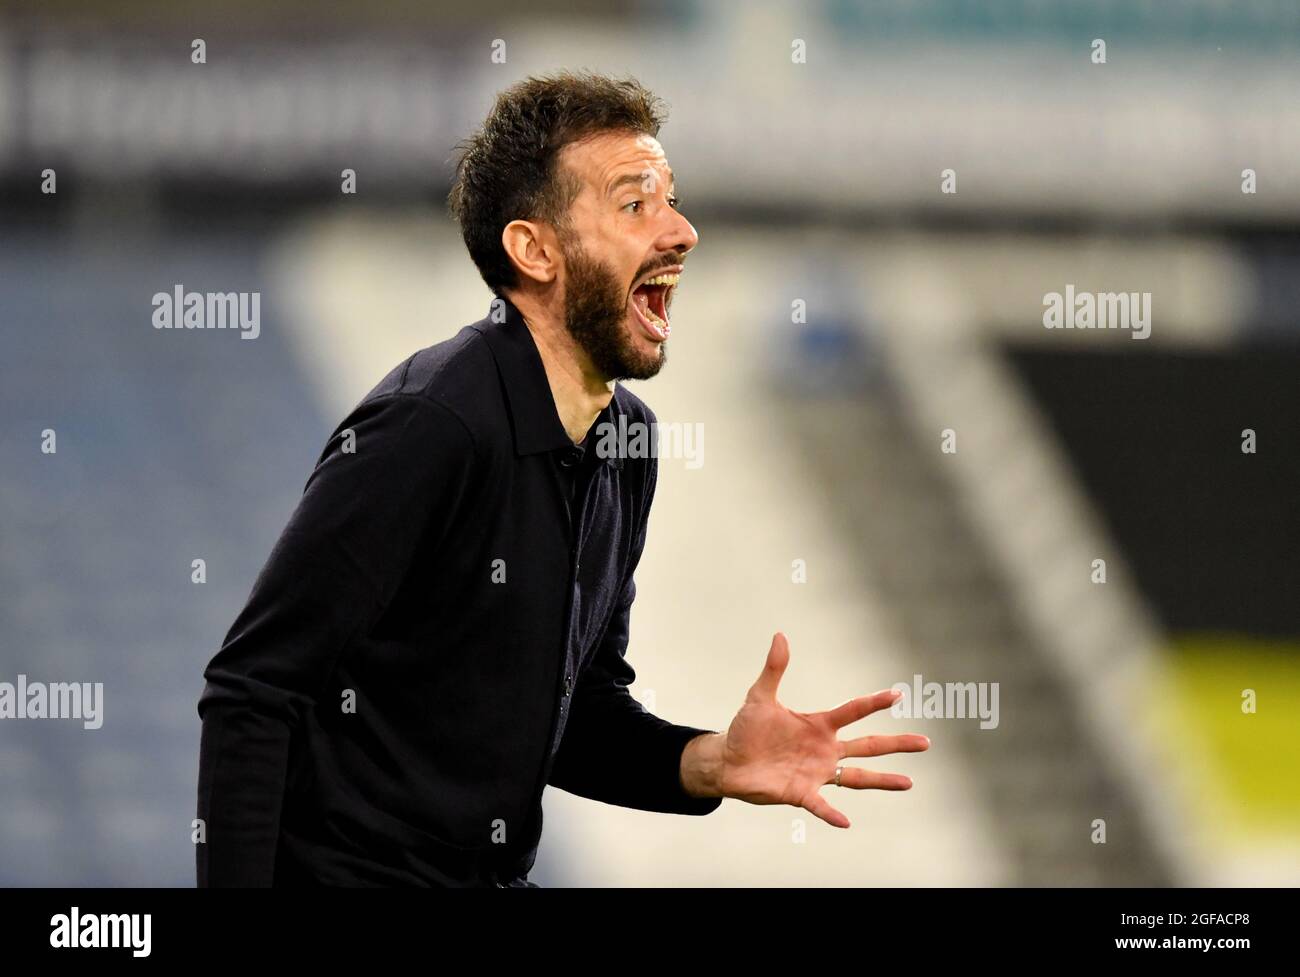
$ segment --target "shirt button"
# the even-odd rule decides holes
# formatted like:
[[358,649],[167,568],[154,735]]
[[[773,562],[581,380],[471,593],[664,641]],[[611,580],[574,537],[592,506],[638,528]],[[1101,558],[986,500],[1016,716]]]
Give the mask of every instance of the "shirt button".
[[576,452],[567,452],[562,455],[560,462],[561,465],[566,468],[573,468],[577,463],[579,458]]
[[570,697],[572,690],[572,675],[566,675],[565,680],[564,693],[565,697]]

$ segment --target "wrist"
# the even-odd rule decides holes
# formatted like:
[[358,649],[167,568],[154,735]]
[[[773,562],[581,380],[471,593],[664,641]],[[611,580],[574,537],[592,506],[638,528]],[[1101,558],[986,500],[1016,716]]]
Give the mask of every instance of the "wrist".
[[680,779],[683,789],[689,796],[701,798],[724,797],[723,786],[724,752],[726,734],[722,732],[712,732],[697,736],[688,742],[682,753],[680,768]]

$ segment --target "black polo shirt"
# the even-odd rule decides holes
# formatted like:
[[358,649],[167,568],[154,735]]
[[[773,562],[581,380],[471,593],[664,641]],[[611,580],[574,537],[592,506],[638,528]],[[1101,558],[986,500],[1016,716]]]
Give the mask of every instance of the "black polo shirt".
[[533,864],[542,827],[541,796],[547,783],[593,800],[650,811],[703,816],[718,808],[720,798],[691,798],[680,785],[679,764],[685,743],[708,729],[673,724],[647,712],[627,690],[636,674],[626,660],[635,568],[641,554],[657,475],[656,458],[601,457],[596,448],[602,423],[654,423],[654,413],[620,384],[581,445],[574,445],[561,424],[536,345],[518,310],[503,298],[496,319],[491,315],[399,364],[335,429],[243,609],[204,674],[198,803],[207,838],[197,846],[198,884],[492,885],[525,875]]

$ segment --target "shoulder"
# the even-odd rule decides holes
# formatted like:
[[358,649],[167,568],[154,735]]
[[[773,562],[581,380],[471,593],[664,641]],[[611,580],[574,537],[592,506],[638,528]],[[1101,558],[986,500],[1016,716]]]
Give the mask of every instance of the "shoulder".
[[395,417],[420,416],[418,427],[433,425],[450,431],[459,430],[474,447],[490,438],[505,408],[493,358],[482,334],[472,326],[465,326],[455,336],[417,351],[397,365],[366,394],[353,413],[382,409]]

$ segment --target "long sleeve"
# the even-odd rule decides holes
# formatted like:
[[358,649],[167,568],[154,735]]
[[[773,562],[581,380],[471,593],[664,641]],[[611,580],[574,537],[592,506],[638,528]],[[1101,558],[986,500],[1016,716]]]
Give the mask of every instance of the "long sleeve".
[[335,429],[307,483],[304,493],[256,581],[249,598],[205,672],[206,685],[197,706],[202,722],[197,816],[206,823],[206,842],[196,846],[198,886],[266,886],[272,883],[292,728],[316,701],[338,659],[355,637],[370,628],[393,596],[422,540],[438,538],[465,489],[475,444],[459,419],[440,403],[419,395],[393,393],[367,398]]
[[619,599],[606,630],[589,664],[578,677],[568,721],[548,782],[558,788],[577,795],[615,805],[654,812],[706,816],[720,806],[722,798],[698,798],[687,794],[680,780],[680,760],[686,744],[695,737],[715,730],[673,724],[647,711],[628,691],[636,673],[626,658],[631,610],[636,591],[633,575],[645,544],[648,516],[657,479],[656,459],[650,458],[646,499]]

